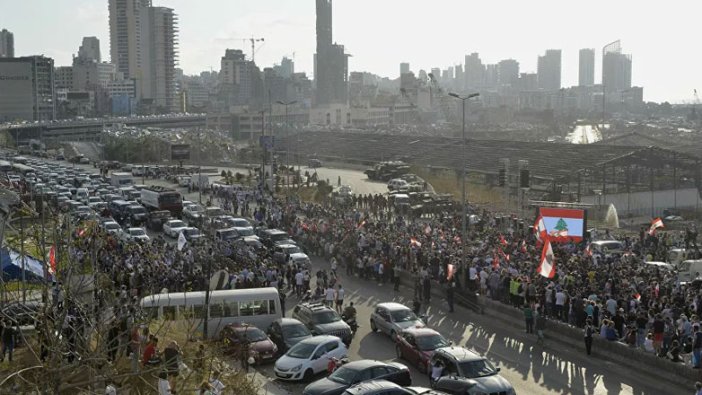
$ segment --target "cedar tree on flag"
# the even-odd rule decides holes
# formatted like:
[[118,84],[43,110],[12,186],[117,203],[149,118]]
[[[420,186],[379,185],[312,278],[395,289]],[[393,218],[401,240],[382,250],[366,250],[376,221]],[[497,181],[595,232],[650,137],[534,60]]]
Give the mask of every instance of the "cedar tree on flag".
[[653,220],[650,227],[648,232],[651,236],[655,235],[656,230],[659,228],[664,228],[663,220],[659,217],[654,219]]
[[546,240],[542,253],[540,263],[538,269],[539,274],[544,277],[548,278],[552,278],[556,275],[555,260],[555,256],[552,249],[550,241]]

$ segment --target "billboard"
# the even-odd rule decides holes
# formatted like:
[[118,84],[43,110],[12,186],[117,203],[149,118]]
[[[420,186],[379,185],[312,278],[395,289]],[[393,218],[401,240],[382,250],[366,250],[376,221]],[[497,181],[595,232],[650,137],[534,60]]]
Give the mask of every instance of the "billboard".
[[186,160],[190,160],[190,144],[171,144],[171,160],[177,161]]
[[1,59],[0,64],[0,122],[20,120],[34,120],[34,96],[32,72],[32,60],[12,59]]
[[581,242],[585,234],[586,222],[586,211],[581,209],[553,208],[541,207],[537,209],[537,217],[540,216],[543,220],[547,235],[552,242],[560,242],[564,243],[572,241],[577,242]]

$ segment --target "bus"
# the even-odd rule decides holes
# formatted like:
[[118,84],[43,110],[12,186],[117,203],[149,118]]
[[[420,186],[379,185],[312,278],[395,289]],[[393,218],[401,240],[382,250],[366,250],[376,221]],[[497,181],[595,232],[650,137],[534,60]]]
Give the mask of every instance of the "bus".
[[3,160],[0,160],[0,171],[8,173],[7,172],[13,171],[12,170],[13,168],[11,163],[7,161]]
[[14,163],[12,166],[14,171],[20,174],[24,177],[25,177],[30,173],[34,173],[35,171],[34,167],[29,166],[19,163]]
[[210,292],[209,310],[205,306],[205,291],[169,293],[157,294],[144,297],[141,301],[141,308],[150,319],[162,319],[166,321],[191,321],[191,335],[202,337],[204,330],[204,320],[208,319],[208,338],[218,338],[222,327],[232,323],[247,323],[255,326],[265,331],[273,321],[282,318],[282,314],[279,293],[275,287],[227,290],[216,290]]

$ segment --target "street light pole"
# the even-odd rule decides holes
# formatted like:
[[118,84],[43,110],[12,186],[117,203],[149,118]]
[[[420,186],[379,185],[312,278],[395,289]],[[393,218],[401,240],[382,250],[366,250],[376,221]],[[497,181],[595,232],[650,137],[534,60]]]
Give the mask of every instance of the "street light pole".
[[[281,101],[277,101],[277,105],[278,104],[285,106],[285,125],[286,143],[287,141],[286,148],[286,168],[290,166],[289,155],[290,142],[289,139],[289,129],[288,114],[289,116],[288,108],[289,106],[298,103],[294,99],[293,101],[285,102]],[[288,184],[289,178],[289,173],[286,179],[286,185]]]
[[466,162],[466,124],[465,119],[466,101],[472,98],[479,96],[479,93],[473,93],[463,97],[455,93],[449,93],[450,96],[461,100],[462,106],[462,203],[462,258],[463,265],[465,265],[467,253],[466,243],[467,225],[467,196],[466,185],[467,181]]

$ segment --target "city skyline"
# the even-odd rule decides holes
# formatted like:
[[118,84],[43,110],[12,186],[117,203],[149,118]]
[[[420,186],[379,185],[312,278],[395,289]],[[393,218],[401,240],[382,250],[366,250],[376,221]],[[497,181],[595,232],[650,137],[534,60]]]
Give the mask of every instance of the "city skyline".
[[[700,55],[690,52],[684,41],[676,37],[694,34],[694,14],[702,9],[702,5],[677,3],[661,8],[627,1],[610,4],[600,1],[588,3],[587,9],[580,10],[576,22],[571,9],[551,0],[537,5],[505,0],[475,7],[456,0],[439,0],[432,3],[433,8],[428,13],[421,2],[389,0],[376,4],[368,0],[335,0],[334,5],[334,40],[343,45],[352,56],[349,60],[349,71],[366,71],[394,79],[399,77],[398,63],[409,62],[413,72],[459,65],[467,54],[478,51],[484,63],[497,63],[503,59],[517,59],[521,72],[537,72],[537,58],[549,49],[560,49],[562,53],[562,87],[578,85],[579,49],[595,48],[595,84],[601,81],[602,45],[620,38],[624,52],[633,55],[632,85],[645,87],[645,101],[691,101],[693,89],[702,87],[702,78],[696,73],[702,62]],[[313,74],[313,55],[315,51],[315,4],[314,0],[296,1],[271,0],[263,3],[239,1],[209,1],[206,7],[181,0],[163,0],[154,5],[174,8],[180,19],[180,66],[187,75],[219,68],[219,59],[226,48],[241,49],[250,58],[250,46],[242,39],[253,36],[266,38],[256,54],[257,65],[266,67],[278,62],[282,57],[295,55],[296,70]],[[110,54],[108,11],[107,3],[90,0],[67,0],[57,4],[43,0],[9,5],[10,1],[2,0],[10,11],[0,16],[0,26],[14,33],[16,56],[43,54],[54,58],[56,66],[69,65],[84,35],[100,38],[102,54]],[[597,20],[604,9],[610,17],[596,24],[597,29],[588,29],[586,21]],[[495,18],[464,18],[477,8],[483,15],[495,15]],[[691,12],[671,14],[684,7]],[[494,25],[496,20],[509,28]],[[675,64],[675,73],[666,72]],[[73,20],[71,24],[62,24],[63,20]],[[466,40],[456,39],[465,33]],[[63,34],[46,34],[59,30]],[[402,15],[401,23],[395,15]]]

